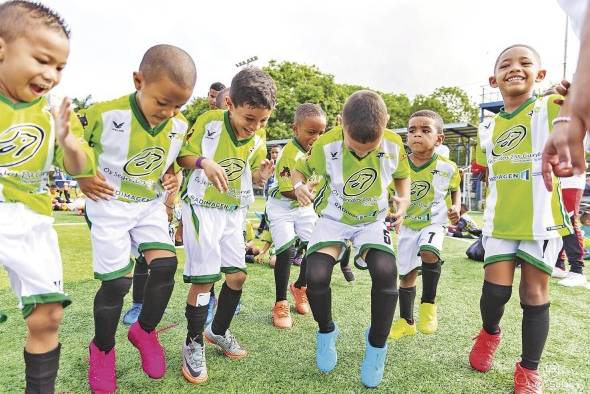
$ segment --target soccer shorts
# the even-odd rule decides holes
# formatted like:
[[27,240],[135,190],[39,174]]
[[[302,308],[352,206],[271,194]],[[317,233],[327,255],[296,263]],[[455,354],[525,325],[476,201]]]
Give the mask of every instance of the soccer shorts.
[[311,235],[307,250],[307,256],[325,247],[333,245],[342,245],[342,253],[346,245],[345,241],[349,240],[357,252],[355,258],[363,255],[365,251],[372,248],[381,250],[395,255],[391,243],[390,231],[388,231],[384,220],[360,225],[349,225],[324,217],[320,217],[316,223]]
[[397,246],[397,250],[399,273],[400,277],[406,275],[416,268],[421,267],[422,263],[420,252],[425,251],[432,252],[440,258],[440,253],[443,244],[445,229],[441,224],[432,224],[420,230],[414,230],[402,225],[399,234]]
[[168,220],[164,204],[158,200],[129,203],[116,200],[100,201],[96,202],[88,199],[86,203],[86,215],[90,227],[93,258],[94,277],[99,280],[106,281],[124,277],[132,271],[134,263],[130,256],[135,248],[141,255],[147,250],[167,250],[176,254],[174,245],[169,233]]
[[277,254],[282,252],[295,244],[297,237],[303,242],[308,242],[316,222],[318,218],[312,206],[291,208],[273,198],[267,200],[266,210],[268,217],[270,230]]
[[37,213],[20,203],[0,203],[0,265],[6,269],[12,289],[19,299],[19,305],[25,318],[31,314],[37,304],[60,303],[65,307],[71,303],[70,299],[63,291],[63,271],[57,236],[53,226],[53,218]]
[[240,209],[230,211],[193,205],[183,202],[182,218],[183,222],[183,237],[186,258],[183,278],[185,283],[212,283],[221,279],[221,272],[225,273],[246,272],[245,253],[245,246],[243,233],[244,223],[244,212]]
[[499,239],[487,236],[483,236],[482,241],[485,251],[484,266],[490,264],[501,261],[513,260],[518,258],[534,266],[547,274],[551,275],[557,260],[558,255],[563,245],[562,238],[557,238],[542,240],[523,241]]

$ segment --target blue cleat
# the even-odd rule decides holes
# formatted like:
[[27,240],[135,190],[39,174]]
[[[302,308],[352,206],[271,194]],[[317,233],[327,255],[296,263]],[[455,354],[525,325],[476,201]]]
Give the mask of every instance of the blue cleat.
[[140,303],[133,303],[131,308],[125,313],[122,320],[125,325],[129,326],[133,324],[137,321],[142,309],[142,304]]
[[327,373],[333,370],[337,363],[336,339],[339,333],[338,327],[336,325],[334,331],[327,333],[316,333],[316,365],[321,372]]
[[217,300],[215,296],[211,296],[209,301],[208,308],[208,312],[205,325],[208,326],[212,321],[214,317],[216,311],[217,305]]
[[367,388],[374,388],[378,386],[382,380],[384,372],[384,366],[388,348],[387,344],[382,348],[373,347],[369,342],[368,336],[369,330],[365,331],[366,347],[364,358],[361,367],[361,381]]

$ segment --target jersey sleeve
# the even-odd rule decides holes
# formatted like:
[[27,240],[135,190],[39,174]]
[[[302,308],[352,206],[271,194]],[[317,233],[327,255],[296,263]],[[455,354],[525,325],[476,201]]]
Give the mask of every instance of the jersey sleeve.
[[450,191],[453,192],[457,191],[459,189],[460,185],[461,178],[459,170],[457,166],[454,166],[454,172],[451,178],[449,186]]
[[398,164],[394,173],[393,174],[393,179],[402,179],[410,177],[410,169],[408,160],[408,156],[401,141],[398,143],[399,147]]
[[561,106],[555,103],[555,100],[563,100],[564,98],[562,95],[553,94],[546,97],[547,113],[548,128],[552,133],[553,127],[552,121],[558,116]]
[[485,151],[482,146],[481,143],[480,134],[483,126],[484,128],[486,127],[483,123],[481,124],[480,124],[477,136],[476,144],[475,159],[476,164],[483,167],[487,167],[487,160]]
[[[77,177],[86,176],[92,176],[96,174],[96,168],[93,151],[84,137],[84,130],[81,121],[75,113],[72,113],[70,120],[70,132],[79,142],[79,146],[83,153],[86,159],[86,163],[81,173],[75,176]],[[53,164],[67,171],[64,164],[64,151],[56,142]]]
[[295,169],[304,175],[307,179],[311,178],[314,172],[320,175],[325,175],[325,160],[322,146],[317,143],[312,146],[311,152],[307,154],[298,160],[295,165]]
[[205,116],[201,115],[195,122],[187,134],[188,136],[179,153],[178,157],[193,156],[202,156],[202,152],[201,143],[204,136],[205,131],[205,127],[209,118]]
[[267,155],[266,140],[266,133],[259,135],[255,144],[253,152],[250,157],[250,165],[252,172],[256,171],[260,166],[263,160],[265,160]]

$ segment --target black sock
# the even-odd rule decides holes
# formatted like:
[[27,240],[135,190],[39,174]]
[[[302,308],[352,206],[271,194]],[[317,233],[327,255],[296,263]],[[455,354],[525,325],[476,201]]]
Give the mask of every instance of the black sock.
[[128,292],[131,286],[131,278],[124,277],[108,281],[103,281],[94,299],[94,316],[95,332],[94,343],[101,351],[106,352],[110,351],[115,345],[115,335],[123,304],[124,297]]
[[341,258],[339,261],[341,268],[342,269],[349,266],[351,251],[352,247],[347,245]]
[[220,292],[217,309],[213,319],[211,329],[214,334],[224,336],[231,323],[233,317],[241,296],[242,290],[234,290],[229,287],[226,282],[224,282]]
[[294,282],[294,286],[299,289],[306,286],[307,282],[306,281],[306,274],[307,260],[307,256],[303,256],[300,267],[298,279]]
[[439,260],[434,264],[422,262],[422,281],[423,285],[421,302],[434,304],[439,280],[441,273],[441,261]]
[[38,354],[32,354],[24,350],[25,374],[26,385],[25,390],[25,394],[37,394],[54,393],[55,389],[55,383],[59,366],[61,343],[56,348],[46,353]]
[[371,326],[369,331],[368,338],[370,345],[374,347],[380,348],[384,347],[391,328],[392,323],[398,298],[397,279],[397,269],[394,254],[376,249],[370,249],[366,255],[365,259],[372,280],[371,295]]
[[499,323],[503,315],[505,305],[511,297],[512,290],[512,286],[497,285],[490,282],[484,281],[482,289],[482,294],[480,300],[480,310],[482,318],[484,330],[489,334],[497,334],[500,332]]
[[276,294],[276,302],[282,301],[287,299],[287,289],[289,281],[291,263],[295,250],[293,247],[290,247],[284,250],[276,256],[276,261],[274,269],[275,288]]
[[148,276],[148,266],[143,256],[140,255],[136,260],[134,269],[133,278],[132,298],[134,303],[139,304],[143,304],[143,298],[145,286]]
[[144,302],[138,321],[141,327],[147,332],[151,332],[156,328],[162,317],[173,291],[174,285],[174,277],[177,266],[177,258],[174,256],[154,259],[150,264],[150,272],[145,285]]
[[203,332],[208,310],[208,305],[194,306],[186,303],[185,315],[187,322],[187,331],[186,344],[188,345],[192,339],[202,345],[203,345]]
[[331,291],[330,284],[333,268],[337,261],[330,255],[318,252],[315,252],[307,257],[306,277],[307,283],[307,295],[314,319],[318,323],[319,333],[328,333],[334,331],[335,327],[332,317],[331,310]]
[[399,290],[400,317],[406,320],[410,324],[414,324],[413,314],[414,302],[416,295],[416,288],[414,285],[413,287],[405,288],[400,287]]
[[531,370],[537,370],[543,350],[545,345],[549,330],[549,310],[550,304],[548,303],[543,305],[533,306],[521,304],[523,310],[522,329],[522,345],[521,366]]

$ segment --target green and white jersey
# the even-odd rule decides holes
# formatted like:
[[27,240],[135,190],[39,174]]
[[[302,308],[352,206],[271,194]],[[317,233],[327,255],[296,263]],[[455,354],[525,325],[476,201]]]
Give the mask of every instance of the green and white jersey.
[[202,169],[189,170],[185,176],[182,189],[181,198],[191,204],[207,207],[228,210],[234,210],[240,207],[246,207],[254,201],[254,196],[252,186],[252,174],[266,157],[266,141],[264,129],[258,130],[252,138],[238,140],[230,121],[228,112],[221,110],[211,110],[198,117],[190,132],[188,141],[181,151],[180,156],[201,156],[213,160],[222,166],[227,174],[228,182],[228,190],[225,194],[220,192],[210,183]]
[[516,240],[541,240],[561,237],[571,232],[571,223],[562,203],[561,192],[558,181],[554,178],[554,190],[551,194],[545,188],[541,174],[541,157],[544,146],[552,130],[552,121],[559,113],[559,106],[553,101],[560,96],[551,95],[537,99],[533,96],[512,113],[501,112],[488,121],[481,123],[478,133],[478,142],[476,156],[477,163],[488,168],[488,188],[484,218],[483,234],[494,238]]
[[314,144],[309,155],[299,161],[296,168],[309,179],[314,173],[324,177],[325,183],[318,193],[314,202],[314,207],[319,216],[323,216],[348,225],[356,225],[374,222],[385,218],[389,207],[388,195],[393,188],[394,179],[408,178],[409,174],[409,167],[407,157],[400,136],[391,130],[385,129],[381,144],[373,151],[361,158],[347,148],[343,141],[343,129],[339,126],[322,135]]
[[282,195],[282,192],[286,192],[293,191],[293,185],[291,181],[291,173],[296,167],[297,161],[303,158],[307,153],[303,147],[294,138],[284,146],[279,156],[275,165],[275,170],[274,181],[269,190],[269,196],[274,199],[281,205],[288,207],[295,208],[299,206],[298,202]]
[[98,170],[104,175],[107,181],[115,190],[117,200],[127,202],[144,202],[159,198],[165,192],[160,181],[170,166],[174,164],[184,142],[188,127],[188,122],[181,113],[153,128],[147,122],[136,101],[136,93],[113,100],[94,104],[88,108],[81,119],[85,127],[85,138],[94,151]]
[[[48,175],[52,164],[64,169],[64,155],[63,151],[56,142],[54,123],[50,113],[48,101],[44,96],[30,103],[14,103],[0,95],[0,203],[22,203],[32,210],[38,213],[51,216],[51,198],[46,188],[48,181]],[[71,133],[80,138],[81,146],[87,157],[87,171],[91,174],[93,170],[92,157],[92,152],[82,137],[83,132],[82,127],[76,116],[72,114],[71,123]]]
[[448,159],[435,153],[430,161],[419,167],[415,166],[410,159],[409,162],[410,168],[411,188],[410,205],[404,218],[403,225],[413,230],[419,230],[433,224],[447,225],[448,221],[447,209],[451,206],[451,193],[458,190],[460,183],[460,177],[458,169],[455,163]]

